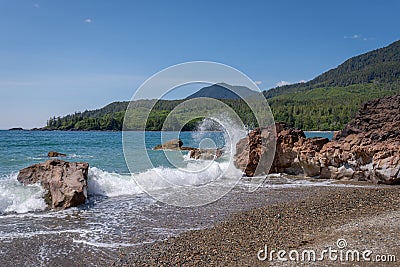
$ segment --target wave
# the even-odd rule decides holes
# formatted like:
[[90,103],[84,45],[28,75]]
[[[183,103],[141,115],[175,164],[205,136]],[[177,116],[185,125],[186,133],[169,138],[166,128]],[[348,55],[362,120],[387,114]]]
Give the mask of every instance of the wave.
[[110,173],[102,170],[92,166],[89,170],[88,179],[88,192],[89,196],[97,195],[110,197],[114,197],[124,195],[129,195],[141,193],[143,192],[140,189],[136,184],[132,176],[114,173]]
[[[159,190],[171,188],[177,186],[196,186],[209,183],[222,176],[228,169],[229,162],[203,161],[190,161],[185,169],[180,169],[161,167],[154,168],[140,173],[130,175],[124,174],[110,173],[92,166],[89,170],[88,185],[89,195],[97,195],[109,197],[114,197],[118,196],[139,194],[144,192],[143,187],[147,190]],[[139,182],[140,186],[136,183]]]
[[32,211],[41,211],[45,210],[47,206],[45,202],[43,197],[45,192],[40,185],[33,185],[25,186],[17,181],[17,175],[18,174],[14,173],[9,175],[6,179],[2,179],[0,182],[0,214],[13,212],[16,213],[26,213]]
[[[143,187],[147,190],[161,190],[171,188],[175,186],[193,186],[206,184],[223,175],[226,171],[228,167],[228,163],[224,162],[220,163],[215,161],[201,161],[187,161],[187,168],[183,169],[160,167],[155,168],[136,174],[121,174],[108,172],[95,167],[90,167],[88,175],[88,190],[89,197],[98,196],[112,197],[136,195],[144,192]],[[17,173],[13,173],[0,180],[0,214],[17,213],[17,214],[45,210],[47,206],[43,198],[45,192],[39,184],[26,186],[22,185],[17,179]],[[141,186],[136,183],[139,182]]]

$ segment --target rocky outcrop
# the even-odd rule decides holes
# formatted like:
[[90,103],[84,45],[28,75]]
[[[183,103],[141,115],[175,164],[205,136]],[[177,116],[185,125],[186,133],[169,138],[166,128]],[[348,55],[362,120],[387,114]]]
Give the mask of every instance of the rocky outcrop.
[[61,153],[53,151],[49,151],[47,156],[50,157],[64,157],[68,155]]
[[161,145],[158,145],[152,149],[157,150],[161,150],[165,149],[172,150],[181,150],[182,145],[183,147],[183,142],[179,139],[172,139]]
[[46,191],[45,199],[47,204],[52,208],[57,210],[77,206],[85,203],[86,198],[87,180],[89,163],[80,163],[74,162],[72,163],[56,159],[52,159],[40,164],[36,164],[20,170],[17,179],[25,185],[40,183],[41,185]]
[[331,142],[324,146],[318,155],[321,163],[321,170],[320,177],[327,178],[354,180],[367,180],[375,183],[396,184],[400,184],[400,95],[395,96],[390,96],[371,101],[365,104],[352,121],[341,131],[336,134]]
[[204,149],[189,147],[185,147],[183,146],[183,142],[179,139],[173,139],[161,145],[158,145],[153,148],[155,150],[179,150],[190,151],[189,153],[189,157],[194,159],[211,160],[216,159],[222,156],[222,150],[217,148],[218,149]]
[[189,156],[191,158],[196,159],[209,160],[213,160],[218,158],[222,156],[222,150],[218,149],[194,149],[190,151]]
[[400,184],[400,95],[382,98],[366,103],[351,122],[341,131],[336,133],[332,141],[325,138],[316,138],[306,139],[302,130],[292,129],[281,123],[276,123],[276,148],[275,157],[270,169],[256,167],[266,163],[259,160],[272,149],[268,147],[268,142],[261,143],[262,136],[272,129],[256,129],[238,143],[235,163],[238,168],[242,169],[247,176],[257,175],[256,168],[262,173],[280,172],[292,174],[303,174],[310,177],[318,177],[332,179],[339,179],[363,181],[370,181],[375,183]]
[[269,172],[271,168],[271,163],[274,158],[275,144],[275,129],[279,129],[278,123],[277,125],[269,128],[257,128],[250,132],[247,137],[240,140],[236,145],[236,149],[235,160],[234,162],[236,167],[244,171],[245,174],[249,177]]

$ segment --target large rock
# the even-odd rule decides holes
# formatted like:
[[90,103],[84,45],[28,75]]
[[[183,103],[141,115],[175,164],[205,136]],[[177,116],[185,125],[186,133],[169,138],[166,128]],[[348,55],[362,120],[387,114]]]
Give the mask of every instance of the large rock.
[[45,198],[46,202],[51,208],[59,210],[80,205],[85,203],[87,192],[86,194],[88,171],[89,164],[87,163],[67,162],[56,159],[52,159],[42,163],[36,164],[20,170],[17,179],[25,185],[40,183],[42,187],[46,190],[46,194]]
[[236,150],[235,159],[234,163],[236,167],[244,171],[245,174],[250,177],[266,173],[275,168],[273,165],[271,168],[272,161],[274,160],[275,142],[275,128],[279,131],[279,123],[278,125],[266,128],[257,128],[250,132],[247,137],[240,140],[236,145]]
[[400,184],[400,95],[385,97],[371,101],[363,105],[352,121],[341,131],[336,133],[332,141],[325,145],[318,155],[322,167],[320,177],[351,180],[364,180],[371,181],[375,183],[396,184]]
[[[369,181],[376,183],[395,184],[400,184],[400,95],[390,96],[371,101],[365,104],[355,117],[343,130],[336,133],[332,141],[328,142],[327,138],[318,138],[306,139],[302,130],[292,129],[281,123],[276,123],[276,151],[274,160],[270,169],[260,168],[264,173],[279,172],[293,174],[298,174],[302,173],[307,176],[334,179]],[[238,168],[242,169],[247,176],[253,176],[258,165],[266,165],[260,158],[271,150],[268,145],[260,146],[260,140],[267,130],[257,128],[238,143],[235,164]]]
[[50,157],[64,157],[68,155],[61,153],[54,151],[50,151],[47,156]]
[[223,154],[221,149],[192,149],[189,153],[189,157],[194,159],[211,160],[217,159],[223,155],[221,154]]
[[179,139],[172,139],[161,145],[158,145],[153,148],[155,150],[161,150],[165,149],[170,150],[181,150],[182,146],[183,146],[183,142]]
[[189,153],[189,157],[194,159],[211,160],[216,159],[222,156],[222,150],[218,148],[214,149],[203,149],[183,146],[183,142],[179,139],[173,139],[168,141],[161,145],[158,145],[153,148],[155,150],[181,150],[190,151]]

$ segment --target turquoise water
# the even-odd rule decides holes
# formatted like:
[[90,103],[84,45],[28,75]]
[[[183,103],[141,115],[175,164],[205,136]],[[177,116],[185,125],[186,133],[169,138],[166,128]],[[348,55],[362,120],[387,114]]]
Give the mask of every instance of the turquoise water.
[[311,131],[309,132],[305,132],[306,137],[308,138],[319,137],[328,138],[330,141],[333,137],[334,133],[333,131],[327,131],[321,132],[315,131]]
[[[29,165],[42,162],[48,160],[47,153],[50,151],[56,151],[68,155],[62,159],[69,161],[81,161],[88,162],[91,167],[96,167],[105,171],[125,174],[129,172],[124,157],[122,143],[122,132],[83,132],[61,131],[41,132],[43,131],[0,131],[0,179],[5,177]],[[146,132],[146,147],[156,166],[172,167],[165,158],[162,151],[153,151],[152,148],[162,142],[160,132]],[[200,138],[191,132],[181,132],[180,137],[185,146],[198,147],[201,138],[212,138],[220,148],[224,145],[224,138],[222,132],[204,132]],[[145,171],[146,166],[140,166],[141,158],[138,158],[136,172],[140,172]],[[141,137],[141,133],[137,132],[128,132],[127,135],[133,139]],[[176,133],[172,132],[163,132],[167,140],[175,137]],[[140,144],[133,144],[133,148],[141,149]]]
[[[50,150],[68,154],[64,159],[68,161],[80,161],[89,162],[91,167],[96,167],[105,171],[125,174],[129,172],[124,157],[122,145],[122,132],[82,132],[60,131],[45,132],[27,131],[0,131],[0,179],[6,177],[12,173],[17,172],[24,167],[47,160],[47,154]],[[198,133],[188,132],[181,132],[180,137],[185,146],[198,147],[201,139],[206,138],[210,138],[215,141],[216,145],[220,147],[224,146],[224,137],[222,132],[209,132],[203,133],[198,137]],[[163,155],[162,151],[153,151],[152,148],[162,142],[160,132],[146,132],[146,147],[156,166],[172,167]],[[306,132],[306,137],[325,137],[331,139],[334,132]],[[139,157],[138,159],[137,169],[133,172],[140,172],[145,171],[146,166],[141,166]],[[174,138],[177,133],[171,132],[164,132],[165,138]],[[129,132],[133,139],[141,135],[137,132]],[[140,144],[136,144],[139,150]]]
[[[189,160],[187,156],[188,151],[170,151],[152,150],[155,146],[171,139],[180,138],[185,146],[198,147],[203,139],[213,140],[216,147],[223,147],[225,143],[224,132],[146,132],[144,140],[142,132],[124,132],[125,140],[130,140],[125,148],[130,157],[131,168],[129,172],[125,159],[122,138],[123,133],[117,132],[30,131],[0,131],[0,214],[12,212],[20,213],[44,210],[46,206],[42,197],[43,191],[39,185],[23,186],[16,180],[19,170],[25,167],[48,160],[47,153],[52,150],[68,155],[60,158],[67,161],[89,162],[88,192],[89,196],[115,197],[139,194],[143,193],[143,185],[158,189],[170,187],[170,183],[197,185],[207,183],[224,172],[226,165],[223,158],[211,163]],[[192,167],[197,164],[200,169],[211,166],[210,171],[202,173],[188,173],[176,168]],[[138,180],[142,181],[141,185],[136,184]]]

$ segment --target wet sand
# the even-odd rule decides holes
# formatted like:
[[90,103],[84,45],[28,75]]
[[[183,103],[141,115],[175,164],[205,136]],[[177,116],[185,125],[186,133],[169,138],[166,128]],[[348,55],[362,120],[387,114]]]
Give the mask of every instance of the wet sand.
[[301,252],[306,249],[314,249],[319,252],[329,246],[337,249],[337,239],[343,239],[348,243],[343,250],[352,249],[357,249],[361,251],[368,249],[373,252],[369,259],[376,261],[375,255],[394,255],[397,262],[391,263],[386,262],[384,266],[397,266],[400,259],[400,187],[378,186],[374,187],[307,187],[287,189],[281,193],[298,192],[302,197],[282,203],[274,204],[237,213],[218,223],[212,228],[187,232],[164,241],[146,245],[136,249],[124,251],[112,264],[118,266],[296,266],[300,265],[331,266],[345,265],[352,266],[377,266],[377,262],[367,262],[362,260],[358,262],[346,262],[338,260],[333,261],[326,256],[323,261],[307,262],[279,261],[275,254],[274,261],[265,260],[261,262],[257,257],[257,252],[265,248],[288,251],[295,249]]

